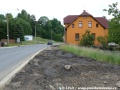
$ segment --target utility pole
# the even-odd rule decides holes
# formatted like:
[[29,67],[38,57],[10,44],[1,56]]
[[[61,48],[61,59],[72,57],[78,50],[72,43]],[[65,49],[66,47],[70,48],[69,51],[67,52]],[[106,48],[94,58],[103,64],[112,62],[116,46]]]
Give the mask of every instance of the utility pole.
[[[9,20],[8,16],[9,16],[8,12],[11,10],[13,10],[15,9],[9,9],[6,15],[7,21],[7,43],[9,46]],[[15,10],[20,10],[18,8],[16,9]]]
[[36,42],[36,21],[35,23],[35,44]]
[[52,28],[51,30],[51,43],[52,41]]
[[9,46],[9,24],[8,15],[8,13],[6,17],[7,19],[7,43]]

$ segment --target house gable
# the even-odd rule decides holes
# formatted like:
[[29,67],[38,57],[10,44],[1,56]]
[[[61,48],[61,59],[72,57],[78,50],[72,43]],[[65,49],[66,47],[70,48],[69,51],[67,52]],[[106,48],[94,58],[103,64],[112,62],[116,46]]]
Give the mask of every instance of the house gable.
[[[94,31],[98,29],[98,28],[105,29],[98,21],[91,16],[87,16],[85,19],[83,16],[80,16],[70,24],[69,25],[67,28],[67,30],[80,30],[80,32],[84,33],[86,29],[87,30],[91,30]],[[88,26],[88,23],[91,22],[91,27]],[[82,25],[80,28],[79,23],[83,24]],[[98,26],[99,27],[96,27],[96,23]],[[73,26],[74,24],[74,28]]]
[[67,28],[66,26],[67,29],[70,25],[72,25],[73,22],[77,20],[76,19],[80,17],[80,16],[85,17],[91,16],[92,17],[100,24],[105,28],[108,28],[108,20],[104,19],[106,18],[100,17],[93,17],[91,14],[87,13],[84,9],[83,13],[82,13],[79,15],[68,15],[68,16],[64,18],[64,24],[67,24]]

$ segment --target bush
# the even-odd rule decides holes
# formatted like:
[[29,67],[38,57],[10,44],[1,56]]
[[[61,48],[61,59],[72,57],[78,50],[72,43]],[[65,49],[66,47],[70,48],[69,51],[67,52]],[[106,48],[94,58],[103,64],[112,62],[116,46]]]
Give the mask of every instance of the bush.
[[56,41],[63,41],[62,34],[55,34],[54,38],[52,38]]
[[90,33],[91,31],[90,30],[86,30],[85,34],[82,35],[82,38],[80,42],[80,45],[88,46],[92,46],[93,45],[95,40],[94,36]]
[[104,36],[98,36],[97,39],[98,42],[102,44],[103,49],[107,49],[108,45],[107,40],[107,36],[103,37]]

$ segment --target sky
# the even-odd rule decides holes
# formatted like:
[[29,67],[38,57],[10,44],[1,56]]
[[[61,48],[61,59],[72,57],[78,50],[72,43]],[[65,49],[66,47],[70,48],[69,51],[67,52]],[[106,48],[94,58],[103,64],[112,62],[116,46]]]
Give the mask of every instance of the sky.
[[[109,16],[108,17],[108,13],[104,11],[103,10],[103,9],[107,9],[109,8],[108,5],[113,3],[118,2],[118,8],[120,11],[120,0],[0,0],[0,14],[4,14],[5,15],[7,13],[11,13],[14,17],[23,10],[23,9],[27,11],[28,14],[33,15],[31,14],[35,15],[37,20],[42,16],[46,16],[50,19],[57,18],[63,25],[63,18],[67,16],[68,15],[79,15],[84,11],[82,10],[86,10],[89,13],[95,17],[99,17],[106,16],[108,20],[109,19],[113,17]],[[20,10],[17,10],[18,9]]]

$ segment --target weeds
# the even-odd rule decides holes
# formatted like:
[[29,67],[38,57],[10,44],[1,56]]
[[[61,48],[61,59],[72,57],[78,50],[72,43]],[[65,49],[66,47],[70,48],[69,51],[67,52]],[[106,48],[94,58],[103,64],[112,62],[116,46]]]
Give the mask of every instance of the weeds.
[[90,58],[100,61],[105,61],[116,64],[120,64],[120,52],[118,51],[108,51],[97,49],[84,47],[73,45],[63,45],[59,47],[61,48],[60,49],[67,51],[80,56],[90,57]]

